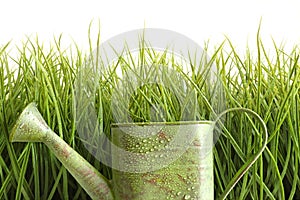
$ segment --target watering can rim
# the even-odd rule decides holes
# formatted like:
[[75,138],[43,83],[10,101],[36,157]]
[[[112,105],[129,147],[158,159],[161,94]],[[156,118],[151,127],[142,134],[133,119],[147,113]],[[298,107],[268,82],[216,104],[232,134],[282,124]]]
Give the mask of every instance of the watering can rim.
[[140,126],[151,126],[155,125],[159,126],[168,125],[203,125],[211,125],[215,124],[215,121],[207,120],[201,120],[197,121],[184,121],[166,122],[135,122],[117,123],[112,123],[110,124],[111,128],[119,127],[123,127]]

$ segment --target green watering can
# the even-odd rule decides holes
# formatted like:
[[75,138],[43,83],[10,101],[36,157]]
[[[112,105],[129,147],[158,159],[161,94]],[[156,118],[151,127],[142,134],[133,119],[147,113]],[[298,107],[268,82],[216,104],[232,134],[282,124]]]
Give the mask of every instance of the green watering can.
[[[266,127],[262,119],[253,111],[243,108],[237,108],[229,109],[220,114],[218,118],[214,121],[179,122],[173,123],[146,123],[130,124],[112,124],[111,128],[112,136],[112,143],[127,151],[132,153],[127,156],[111,152],[113,165],[117,167],[112,172],[112,180],[108,180],[102,175],[80,155],[74,150],[61,138],[51,130],[42,117],[34,103],[30,103],[25,109],[20,116],[12,130],[10,137],[10,141],[15,142],[43,142],[51,150],[89,195],[92,199],[109,200],[166,200],[164,199],[191,200],[210,200],[214,199],[213,166],[213,156],[212,152],[213,142],[213,130],[215,125],[222,116],[231,111],[242,111],[252,115],[259,121],[263,128],[264,132],[264,143],[258,152],[244,164],[228,185],[224,192],[219,198],[224,199],[239,180],[259,157],[266,146],[268,136]],[[146,138],[137,138],[132,134],[127,133],[132,132],[143,132],[152,133]],[[118,170],[119,165],[126,169],[126,165],[135,167],[136,172],[123,170],[123,171]],[[172,141],[183,141],[182,144],[172,143]],[[177,133],[177,131],[181,133],[179,137]]]

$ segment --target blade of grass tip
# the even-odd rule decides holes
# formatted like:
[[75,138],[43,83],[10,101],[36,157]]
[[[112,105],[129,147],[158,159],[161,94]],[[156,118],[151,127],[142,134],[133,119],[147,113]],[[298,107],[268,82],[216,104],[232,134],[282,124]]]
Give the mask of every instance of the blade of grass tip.
[[261,25],[261,21],[260,21],[258,29],[256,38],[257,48],[257,67],[255,71],[255,75],[259,76],[258,77],[257,84],[257,103],[256,108],[257,108],[256,112],[259,113],[260,113],[260,106],[261,92],[262,76],[261,59],[261,46],[263,46],[262,42],[261,44],[260,33]]
[[[0,47],[0,55],[1,57],[3,53],[4,54],[6,51],[6,50],[10,44],[12,42],[10,41],[8,42],[4,45]],[[6,57],[6,56],[5,55],[5,57]]]
[[[56,90],[51,83],[51,81],[46,70],[43,66],[43,65],[37,57],[35,57],[35,60],[39,69],[41,69],[44,74],[44,77],[48,86],[49,92],[54,104],[58,125],[59,134],[63,139],[63,133],[62,126],[63,128],[61,114],[59,106],[57,97],[59,97],[55,94],[57,94]],[[45,63],[48,65],[48,62]]]
[[228,43],[229,43],[231,51],[233,52],[234,62],[235,66],[238,70],[238,74],[240,79],[241,79],[242,85],[243,83],[244,92],[246,92],[246,95],[247,99],[252,99],[251,94],[250,96],[250,91],[247,89],[248,87],[249,82],[247,82],[247,77],[243,71],[243,69],[246,69],[245,65],[240,57],[237,53],[235,49],[235,48],[232,43],[228,37],[226,37]]
[[[92,25],[93,21],[90,22],[88,29],[88,41],[90,49],[89,48],[90,52],[90,62],[91,60],[94,67],[95,65],[98,69],[99,64],[100,46],[100,20],[98,20],[98,29],[97,34],[96,51],[96,55],[94,55],[94,51],[91,33],[92,27]],[[96,63],[93,62],[96,61]]]
[[[91,37],[91,30],[93,21],[91,21],[88,28],[88,41],[90,49],[88,50],[90,50],[90,54],[93,56],[93,44],[92,46],[93,43]],[[93,58],[91,59],[94,60]]]

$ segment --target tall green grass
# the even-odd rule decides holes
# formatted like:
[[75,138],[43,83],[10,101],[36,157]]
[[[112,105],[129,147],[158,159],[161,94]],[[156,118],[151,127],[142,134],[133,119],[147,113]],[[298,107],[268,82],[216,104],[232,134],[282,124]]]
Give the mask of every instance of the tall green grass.
[[[19,53],[15,56],[11,57],[7,49],[10,44],[0,47],[0,186],[0,199],[90,199],[87,195],[66,170],[44,145],[36,143],[21,144],[8,142],[8,136],[19,114],[28,103],[35,101],[40,111],[50,127],[106,176],[110,178],[110,169],[104,166],[86,150],[76,131],[74,96],[75,80],[91,52],[82,52],[74,43],[70,48],[64,49],[61,44],[62,38],[58,37],[52,43],[51,47],[46,49],[37,39],[28,39],[22,46],[18,47]],[[233,44],[228,39],[216,49],[210,60],[202,63],[202,67],[209,69],[212,63],[217,66],[220,78],[226,97],[226,107],[244,107],[254,110],[263,118],[268,128],[269,136],[267,148],[259,159],[240,181],[229,195],[227,199],[300,199],[299,160],[300,153],[299,148],[299,121],[300,107],[298,109],[300,80],[299,63],[299,47],[295,47],[292,51],[286,52],[283,47],[279,47],[274,43],[273,47],[276,53],[274,57],[269,55],[258,35],[257,40],[257,51],[253,54],[247,51],[242,56],[236,52]],[[258,123],[245,114],[237,113],[227,114],[224,123],[225,127],[214,149],[214,158],[215,196],[218,197],[224,190],[237,171],[260,147],[263,141],[261,136],[253,129],[253,125],[260,129]],[[175,121],[179,119],[178,100],[171,92],[157,85],[149,85],[139,88],[131,100],[129,114],[136,121]],[[124,56],[119,58],[105,74],[104,78],[99,81],[95,103],[99,113],[98,120],[102,122],[104,132],[109,136],[110,130],[110,123],[114,122],[111,107],[112,94],[117,85],[119,79],[115,70],[118,66],[123,73],[134,69],[134,60]],[[195,102],[200,106],[191,111],[195,112],[193,120],[208,119],[211,113],[210,107],[207,103],[211,94],[208,90],[199,71],[191,71],[194,73],[186,75],[185,81],[198,90],[197,96],[188,103]],[[162,65],[169,63],[178,71],[182,73],[180,65],[165,54],[152,51],[140,51],[138,62],[146,58],[148,64],[154,63]],[[158,109],[165,115],[151,115],[151,108],[150,101],[163,106]],[[90,42],[91,50],[99,45],[99,39],[95,42]],[[12,61],[18,66],[15,71],[11,70]],[[198,95],[200,91],[208,100]]]

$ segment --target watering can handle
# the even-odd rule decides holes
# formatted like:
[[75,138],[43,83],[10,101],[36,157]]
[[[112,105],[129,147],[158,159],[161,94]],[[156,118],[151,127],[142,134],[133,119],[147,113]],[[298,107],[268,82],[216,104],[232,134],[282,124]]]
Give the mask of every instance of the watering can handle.
[[263,144],[257,153],[252,156],[250,160],[249,160],[242,166],[229,183],[222,195],[218,198],[221,200],[225,199],[230,192],[242,177],[257,160],[260,156],[266,147],[268,138],[268,133],[266,125],[262,118],[255,112],[249,109],[245,108],[230,108],[232,109],[228,109],[218,115],[215,121],[216,124],[225,114],[235,111],[241,111],[250,114],[255,117],[263,128],[264,132],[264,140]]

